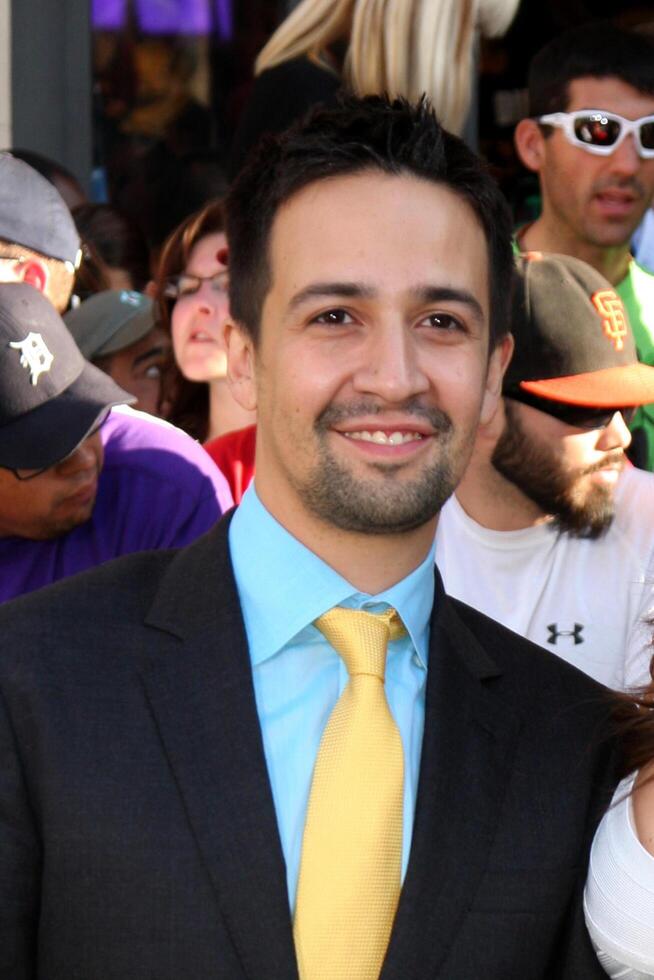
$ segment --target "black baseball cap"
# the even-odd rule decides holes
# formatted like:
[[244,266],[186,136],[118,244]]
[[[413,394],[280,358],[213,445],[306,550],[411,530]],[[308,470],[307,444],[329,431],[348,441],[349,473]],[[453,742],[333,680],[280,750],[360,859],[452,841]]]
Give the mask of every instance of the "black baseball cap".
[[66,204],[56,188],[25,162],[14,157],[10,153],[4,152],[0,154],[0,239],[23,246],[44,255],[70,264],[73,271],[77,268],[81,259],[80,240],[74,221]]
[[512,314],[510,329],[515,339],[515,350],[504,379],[503,392],[506,396],[523,391],[541,398],[572,405],[600,408],[621,408],[654,402],[654,367],[639,363],[632,333],[623,303],[611,284],[588,264],[569,256],[532,252],[516,257]]
[[0,283],[0,467],[11,469],[46,469],[68,456],[80,445],[112,406],[133,402],[135,398],[117,386],[108,375],[86,362],[59,314],[52,305],[37,289],[26,283]]
[[152,300],[144,294],[129,290],[106,290],[93,295],[64,315],[64,321],[74,338],[83,355],[89,360],[123,350],[145,337],[155,326],[154,310]]

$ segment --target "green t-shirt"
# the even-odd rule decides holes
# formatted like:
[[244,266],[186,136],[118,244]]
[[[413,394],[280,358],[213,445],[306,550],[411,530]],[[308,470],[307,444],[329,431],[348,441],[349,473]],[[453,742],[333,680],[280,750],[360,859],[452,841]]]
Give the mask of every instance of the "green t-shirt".
[[[634,337],[640,362],[654,366],[654,276],[632,260],[627,275],[615,288],[625,306]],[[631,426],[634,442],[635,457],[638,462],[650,471],[654,470],[654,404],[648,404],[639,409]]]

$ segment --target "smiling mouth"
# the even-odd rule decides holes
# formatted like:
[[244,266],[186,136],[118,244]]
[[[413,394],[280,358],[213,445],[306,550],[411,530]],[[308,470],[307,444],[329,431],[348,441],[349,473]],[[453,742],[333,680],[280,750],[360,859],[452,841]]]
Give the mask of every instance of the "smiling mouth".
[[381,430],[361,430],[340,433],[347,438],[356,441],[370,442],[379,445],[390,445],[395,446],[413,442],[422,441],[424,436],[418,432],[402,431],[395,431],[388,433]]

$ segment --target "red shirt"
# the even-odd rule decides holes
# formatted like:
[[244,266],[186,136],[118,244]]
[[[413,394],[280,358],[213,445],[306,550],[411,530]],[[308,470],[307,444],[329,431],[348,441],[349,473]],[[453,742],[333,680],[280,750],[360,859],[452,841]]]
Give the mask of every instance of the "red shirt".
[[228,481],[235,503],[238,504],[254,476],[255,454],[256,425],[252,425],[245,428],[227,433],[205,444],[204,448],[217,465]]

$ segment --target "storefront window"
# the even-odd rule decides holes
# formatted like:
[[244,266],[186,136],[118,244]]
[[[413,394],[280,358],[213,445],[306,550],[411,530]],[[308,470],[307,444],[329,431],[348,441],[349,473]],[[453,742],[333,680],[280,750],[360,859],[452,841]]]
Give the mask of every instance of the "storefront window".
[[273,0],[91,0],[94,83],[94,198],[108,199],[138,221],[152,246],[156,247],[181,218],[210,197],[223,192],[225,164],[235,126],[250,89],[254,58],[287,11],[287,2]]

